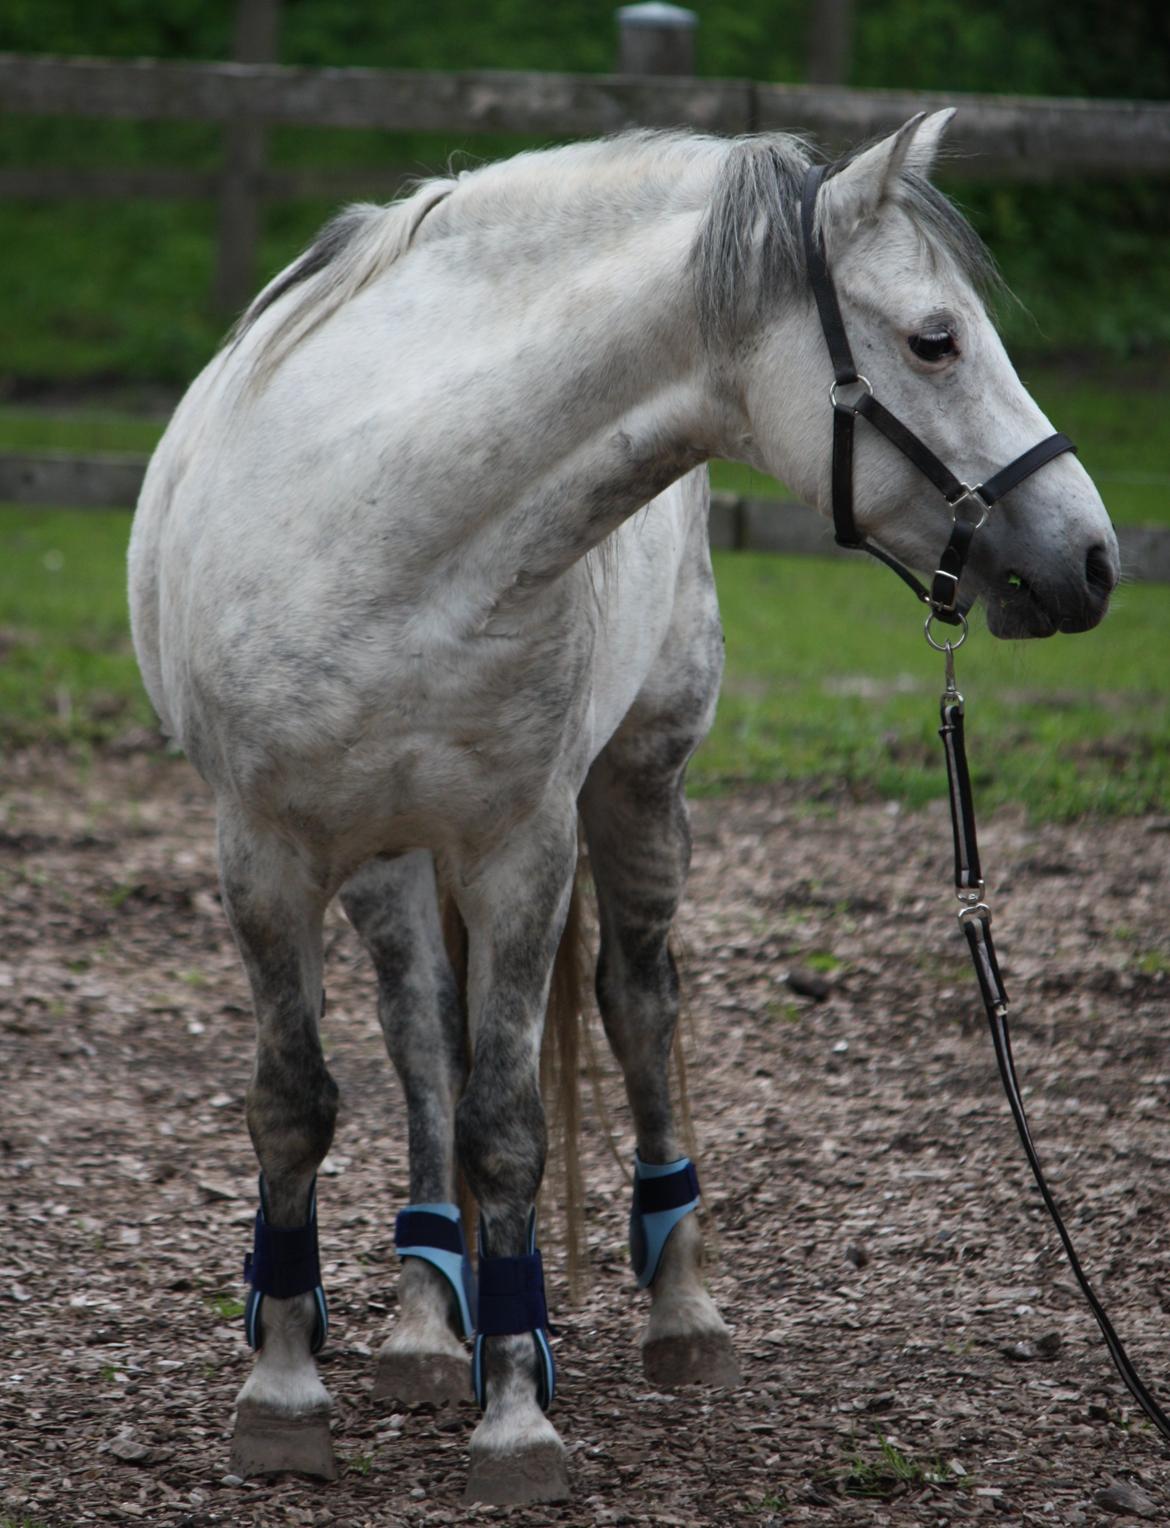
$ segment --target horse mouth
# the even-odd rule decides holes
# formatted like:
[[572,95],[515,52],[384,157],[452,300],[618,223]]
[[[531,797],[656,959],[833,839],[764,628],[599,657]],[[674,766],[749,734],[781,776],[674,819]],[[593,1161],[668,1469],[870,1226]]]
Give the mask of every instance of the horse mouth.
[[985,602],[989,629],[994,637],[1005,639],[1047,638],[1061,629],[1059,615],[1045,602],[1025,577],[1013,571],[1008,571],[1003,580],[987,593]]
[[1078,591],[1042,590],[1019,573],[1009,570],[986,595],[989,630],[995,637],[1011,639],[1044,638],[1059,633],[1071,634],[1087,631],[1098,625],[1106,613],[1117,576],[1099,559],[1096,565],[1090,553],[1084,587]]

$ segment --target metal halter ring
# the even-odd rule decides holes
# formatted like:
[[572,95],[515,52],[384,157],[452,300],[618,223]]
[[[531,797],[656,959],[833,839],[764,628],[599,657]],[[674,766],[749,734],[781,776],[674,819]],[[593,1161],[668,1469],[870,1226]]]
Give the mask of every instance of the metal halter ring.
[[931,629],[933,622],[938,618],[933,611],[925,620],[924,627],[924,633],[926,640],[931,648],[939,652],[955,652],[967,641],[968,631],[968,623],[966,617],[958,612],[958,617],[961,630],[956,638],[940,643],[933,637]]
[[835,379],[829,389],[830,402],[834,408],[841,407],[854,407],[857,405],[840,404],[837,395],[839,387],[851,387],[860,386],[866,395],[873,397],[873,386],[865,376],[859,374],[849,381],[840,382]]

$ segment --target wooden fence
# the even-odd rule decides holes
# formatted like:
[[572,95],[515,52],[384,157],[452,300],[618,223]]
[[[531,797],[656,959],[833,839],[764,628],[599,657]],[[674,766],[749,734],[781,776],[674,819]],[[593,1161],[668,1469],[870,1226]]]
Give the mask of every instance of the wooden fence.
[[[305,195],[338,200],[359,195],[390,196],[409,173],[396,165],[380,171],[271,170],[265,160],[267,126],[289,125],[436,133],[456,140],[489,132],[559,137],[600,135],[634,125],[691,128],[725,134],[781,130],[811,135],[833,150],[892,129],[920,110],[955,104],[960,110],[949,140],[949,173],[960,176],[1019,179],[1170,172],[1170,103],[859,90],[831,84],[791,85],[694,77],[695,13],[666,4],[626,5],[619,10],[618,72],[610,75],[496,71],[449,72],[289,67],[276,63],[281,0],[237,0],[233,62],[209,62],[0,55],[0,113],[126,120],[193,120],[224,125],[223,169],[213,173],[172,169],[0,168],[0,197],[217,197],[220,213],[215,297],[224,313],[237,311],[253,290],[262,205],[270,199]],[[817,0],[810,8],[809,74],[820,80],[843,79],[848,64],[851,0]]]
[[913,112],[951,105],[960,108],[951,137],[953,174],[1031,179],[1066,174],[1170,172],[1170,103],[881,90],[694,78],[494,71],[445,72],[338,68],[303,69],[275,64],[69,58],[0,54],[0,110],[10,113],[132,120],[240,121],[465,135],[503,133],[573,136],[602,134],[633,126],[680,127],[727,134],[779,130],[809,133],[832,145],[851,143],[902,124]]
[[[0,501],[83,508],[130,508],[137,500],[147,460],[144,456],[111,454],[85,457],[65,453],[41,452],[37,453],[0,453]],[[754,499],[723,492],[713,494],[710,541],[715,548],[817,556],[848,556],[834,542],[831,526],[811,509],[795,500]],[[1140,581],[1170,582],[1170,530],[1157,527],[1120,527],[1119,534],[1125,576]]]

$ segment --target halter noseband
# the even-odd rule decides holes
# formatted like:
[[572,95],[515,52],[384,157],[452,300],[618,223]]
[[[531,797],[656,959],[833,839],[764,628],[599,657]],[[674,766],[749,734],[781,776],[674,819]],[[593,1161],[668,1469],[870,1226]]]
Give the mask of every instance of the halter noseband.
[[[932,616],[949,625],[962,625],[967,608],[959,603],[959,583],[975,532],[985,523],[990,506],[1052,459],[1077,448],[1067,436],[1058,432],[1034,445],[982,483],[973,487],[959,480],[916,434],[875,398],[871,384],[856,368],[821,239],[813,232],[816,201],[827,167],[815,166],[807,170],[802,188],[801,219],[806,265],[835,376],[829,395],[834,411],[832,458],[832,509],[836,542],[845,547],[866,551],[892,569],[932,611]],[[853,499],[853,441],[856,416],[862,415],[918,468],[942,494],[955,515],[952,531],[928,590],[906,566],[865,537],[855,523]],[[853,401],[841,400],[841,389],[861,388]]]

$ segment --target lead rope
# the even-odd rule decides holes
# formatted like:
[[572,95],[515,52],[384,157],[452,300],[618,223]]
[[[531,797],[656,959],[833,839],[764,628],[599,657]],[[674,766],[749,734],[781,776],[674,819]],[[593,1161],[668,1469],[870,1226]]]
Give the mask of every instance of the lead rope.
[[945,656],[945,688],[940,701],[940,734],[945,750],[954,845],[955,888],[961,907],[958,915],[971,955],[990,1029],[1001,1080],[1035,1181],[1060,1238],[1073,1273],[1099,1327],[1117,1371],[1142,1410],[1164,1438],[1170,1441],[1170,1421],[1137,1373],[1106,1312],[1088,1280],[1042,1170],[1030,1132],[1013,1060],[1008,1022],[1008,1000],[997,962],[991,931],[991,911],[985,899],[978,849],[972,790],[966,756],[964,730],[965,704],[956,684],[954,654],[967,638],[966,620],[957,639],[938,642],[931,633],[934,614],[926,619],[925,632],[927,643]]

